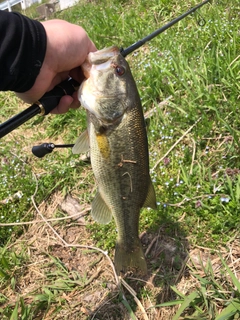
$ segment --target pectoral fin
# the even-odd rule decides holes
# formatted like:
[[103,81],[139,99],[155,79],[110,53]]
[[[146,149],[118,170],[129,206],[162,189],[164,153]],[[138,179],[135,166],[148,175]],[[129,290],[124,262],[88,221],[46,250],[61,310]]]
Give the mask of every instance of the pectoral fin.
[[150,177],[149,178],[149,183],[147,196],[144,203],[143,207],[149,207],[153,209],[157,209],[156,201],[156,197],[154,188]]
[[74,154],[85,153],[89,151],[89,139],[87,130],[85,130],[78,138],[75,143],[75,144],[72,149],[72,153]]
[[94,199],[92,203],[92,209],[91,214],[94,220],[102,224],[106,224],[110,222],[112,218],[112,214],[109,208],[103,199],[98,190],[97,192]]

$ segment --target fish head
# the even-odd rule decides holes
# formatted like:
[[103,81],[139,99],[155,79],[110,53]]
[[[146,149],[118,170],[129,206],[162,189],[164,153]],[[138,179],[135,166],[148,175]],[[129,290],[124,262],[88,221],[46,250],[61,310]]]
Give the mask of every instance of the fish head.
[[103,49],[89,54],[86,60],[82,65],[82,69],[86,79],[79,88],[78,97],[83,107],[88,110],[88,112],[96,117],[104,126],[112,125],[120,122],[126,111],[133,103],[135,96],[130,92],[134,92],[137,90],[131,90],[131,88],[136,86],[128,64],[124,57],[122,56],[118,47],[114,46],[112,47]]

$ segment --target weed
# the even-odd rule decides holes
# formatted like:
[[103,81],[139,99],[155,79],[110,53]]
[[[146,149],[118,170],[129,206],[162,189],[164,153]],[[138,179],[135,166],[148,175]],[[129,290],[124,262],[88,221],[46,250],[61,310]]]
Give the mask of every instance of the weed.
[[[179,298],[175,301],[165,303],[157,306],[160,307],[179,304],[180,306],[177,312],[171,320],[184,319],[218,319],[216,320],[225,319],[237,319],[240,315],[240,284],[238,280],[221,257],[220,256],[220,261],[226,269],[227,273],[223,274],[221,281],[215,278],[213,267],[210,260],[208,260],[205,266],[201,260],[204,275],[200,276],[194,272],[192,268],[193,274],[198,283],[197,285],[197,289],[186,295],[182,293],[174,286],[172,288]],[[181,316],[189,313],[192,315],[182,318]],[[230,279],[226,280],[227,275]],[[186,312],[187,308],[190,312]]]

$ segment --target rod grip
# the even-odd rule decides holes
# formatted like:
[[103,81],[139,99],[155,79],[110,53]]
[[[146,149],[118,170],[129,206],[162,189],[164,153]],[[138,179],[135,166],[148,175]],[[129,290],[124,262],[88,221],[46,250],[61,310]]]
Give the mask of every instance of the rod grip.
[[65,95],[70,95],[70,96],[76,91],[79,86],[79,83],[73,79],[69,79],[62,82],[44,95],[43,97],[39,99],[40,104],[43,106],[44,110],[44,115],[46,115],[50,113],[59,103],[60,99]]
[[45,115],[49,114],[59,103],[60,99],[65,95],[71,95],[79,88],[79,83],[73,79],[69,79],[62,82],[53,89],[45,94],[42,98],[40,98],[38,102],[34,104],[20,113],[14,116],[0,125],[0,139],[6,135],[36,115],[41,113]]

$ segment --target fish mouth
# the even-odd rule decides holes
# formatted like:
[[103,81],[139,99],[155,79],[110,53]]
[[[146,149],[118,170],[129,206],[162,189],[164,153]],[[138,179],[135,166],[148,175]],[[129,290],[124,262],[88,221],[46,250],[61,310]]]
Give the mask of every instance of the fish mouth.
[[114,106],[116,98],[120,101],[125,97],[125,93],[116,95],[117,94],[108,94],[105,90],[104,92],[96,89],[97,83],[95,84],[93,79],[92,82],[88,82],[89,77],[91,79],[92,71],[103,72],[111,67],[113,58],[119,55],[120,51],[117,46],[113,46],[108,48],[89,53],[87,58],[83,64],[82,67],[83,72],[86,79],[82,83],[78,91],[78,97],[80,101],[82,106],[91,114],[106,127],[120,123],[123,116],[124,112],[119,110],[115,110],[111,109],[108,113],[104,107],[105,103],[109,106],[111,100]]
[[82,64],[81,68],[86,79],[90,78],[90,71],[93,65],[95,66],[97,70],[100,70],[106,68],[111,63],[110,60],[113,57],[119,54],[120,52],[119,48],[117,46],[113,46],[109,48],[105,48],[94,52],[89,53],[87,58],[83,64]]
[[94,65],[98,65],[103,63],[107,61],[111,58],[119,54],[120,52],[119,48],[117,46],[113,46],[109,48],[105,48],[94,52],[89,53],[88,57],[89,63],[93,64]]

